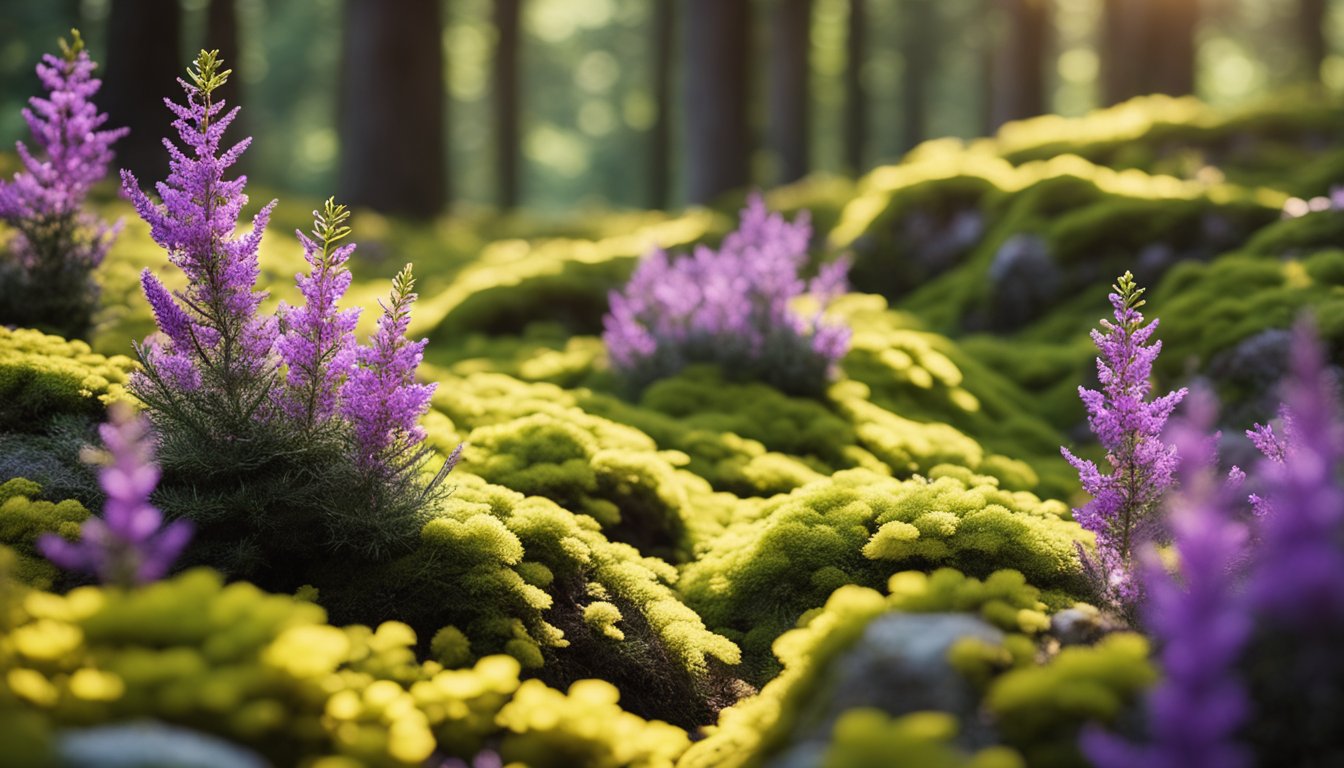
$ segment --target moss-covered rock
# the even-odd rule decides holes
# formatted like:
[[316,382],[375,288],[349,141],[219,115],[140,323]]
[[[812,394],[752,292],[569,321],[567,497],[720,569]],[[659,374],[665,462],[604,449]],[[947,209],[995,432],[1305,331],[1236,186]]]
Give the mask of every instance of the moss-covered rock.
[[125,397],[125,384],[137,365],[123,355],[108,357],[93,353],[87,343],[78,340],[70,341],[33,330],[0,327],[0,431],[40,432],[53,417],[61,414],[100,415],[111,400]]

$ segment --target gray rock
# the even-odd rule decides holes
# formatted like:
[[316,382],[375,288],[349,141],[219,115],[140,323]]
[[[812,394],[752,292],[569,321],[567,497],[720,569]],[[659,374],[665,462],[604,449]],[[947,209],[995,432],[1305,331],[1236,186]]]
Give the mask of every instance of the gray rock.
[[173,766],[177,768],[267,768],[268,763],[255,753],[214,736],[192,730],[155,721],[135,721],[126,723],[60,731],[57,735],[55,752],[62,768],[143,768],[149,766]]
[[967,749],[977,749],[995,743],[993,731],[978,715],[979,693],[947,660],[948,650],[961,638],[971,637],[995,644],[1003,642],[1002,631],[969,614],[918,614],[890,613],[872,621],[854,647],[837,657],[823,673],[814,698],[801,711],[793,743],[766,764],[771,768],[818,768],[830,740],[836,721],[843,712],[862,707],[878,709],[894,717],[926,710],[945,711],[957,717],[963,725],[956,742]]

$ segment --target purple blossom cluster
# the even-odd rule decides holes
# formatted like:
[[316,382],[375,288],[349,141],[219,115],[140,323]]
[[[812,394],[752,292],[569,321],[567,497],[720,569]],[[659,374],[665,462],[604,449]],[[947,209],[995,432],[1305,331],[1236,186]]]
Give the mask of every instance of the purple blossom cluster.
[[88,276],[102,261],[120,229],[120,223],[110,225],[82,208],[92,186],[104,178],[113,156],[112,145],[127,133],[127,128],[105,129],[107,114],[99,112],[92,100],[102,84],[93,74],[97,65],[90,59],[77,30],[72,30],[72,42],[60,41],[62,55],[45,54],[35,68],[46,97],[32,97],[22,113],[32,135],[32,148],[20,141],[15,147],[23,167],[8,181],[0,181],[0,218],[17,231],[8,244],[8,257],[23,275],[27,302],[34,302],[33,291],[93,293],[96,289]]
[[83,524],[80,541],[71,542],[54,534],[46,534],[37,541],[37,548],[51,561],[64,569],[93,574],[104,583],[128,586],[154,581],[165,576],[190,539],[192,528],[190,522],[179,520],[164,526],[161,513],[147,501],[159,481],[160,471],[154,461],[148,421],[123,405],[111,409],[111,421],[99,427],[106,451],[100,459],[106,463],[100,474],[100,484],[107,497],[102,517],[92,517]]
[[[674,258],[659,249],[642,261],[624,290],[612,293],[603,337],[615,371],[640,386],[699,362],[716,363],[736,375],[759,378],[788,390],[814,391],[820,388],[848,349],[851,330],[845,325],[824,320],[823,312],[845,290],[849,263],[843,259],[825,265],[810,283],[798,275],[806,265],[811,228],[804,215],[790,223],[778,214],[771,214],[757,194],[742,212],[739,228],[727,236],[717,251],[701,245],[689,256]],[[795,300],[810,292],[819,303],[816,312],[807,318],[794,307]]]
[[1083,732],[1082,747],[1097,768],[1125,768],[1142,765],[1158,768],[1238,768],[1252,764],[1248,750],[1234,738],[1251,713],[1248,693],[1235,672],[1252,628],[1240,596],[1237,567],[1245,551],[1248,530],[1229,511],[1232,488],[1219,482],[1215,473],[1216,459],[1208,431],[1217,413],[1212,394],[1197,390],[1186,406],[1185,418],[1174,421],[1167,435],[1179,453],[1181,490],[1168,501],[1167,516],[1179,565],[1179,579],[1166,571],[1152,546],[1145,548],[1142,575],[1145,585],[1142,612],[1146,626],[1160,642],[1159,660],[1165,676],[1146,700],[1150,743],[1132,744],[1097,728]]
[[254,289],[259,272],[257,252],[275,200],[261,209],[253,218],[250,232],[235,238],[239,215],[247,202],[245,175],[226,180],[225,172],[236,163],[251,141],[246,138],[221,153],[224,132],[237,116],[238,106],[224,114],[225,102],[214,100],[213,91],[224,83],[230,71],[221,69],[216,52],[202,52],[189,72],[192,82],[178,79],[187,96],[185,106],[164,99],[176,118],[172,124],[183,147],[164,140],[170,155],[170,172],[166,181],[156,185],[162,202],[151,200],[130,171],[122,170],[123,189],[142,219],[150,225],[152,239],[168,252],[170,261],[187,275],[188,287],[177,297],[171,294],[147,267],[141,274],[142,285],[164,339],[140,350],[145,362],[161,373],[162,378],[139,376],[137,389],[196,389],[206,378],[224,394],[232,411],[256,407],[247,401],[246,382],[255,379],[265,365],[276,334],[275,321],[257,314],[265,293]]
[[1118,281],[1109,297],[1114,311],[1114,321],[1101,320],[1104,331],[1094,330],[1091,335],[1100,353],[1096,361],[1101,390],[1078,389],[1088,412],[1089,426],[1104,449],[1112,471],[1105,475],[1093,461],[1079,458],[1066,448],[1060,448],[1065,458],[1078,471],[1083,489],[1093,497],[1084,507],[1073,510],[1076,522],[1096,535],[1097,559],[1084,555],[1084,561],[1104,600],[1122,608],[1134,605],[1142,583],[1133,576],[1133,555],[1139,545],[1156,538],[1160,532],[1159,505],[1171,485],[1178,460],[1176,448],[1162,440],[1161,433],[1168,417],[1187,392],[1184,388],[1149,401],[1151,368],[1161,349],[1161,341],[1149,342],[1159,321],[1144,324],[1142,290],[1128,271]]
[[286,368],[286,387],[279,393],[280,408],[287,417],[309,427],[335,416],[339,391],[355,366],[357,348],[354,333],[360,313],[358,308],[342,310],[337,306],[353,279],[345,265],[355,248],[353,243],[336,245],[351,233],[344,223],[349,215],[345,207],[328,198],[322,212],[314,211],[315,223],[313,237],[297,232],[306,260],[312,267],[308,274],[295,276],[305,303],[300,307],[290,307],[282,303],[279,310],[280,333],[275,347]]
[[352,281],[347,265],[355,245],[340,242],[349,236],[348,211],[330,199],[316,217],[312,234],[297,233],[311,271],[295,276],[305,303],[297,307],[282,304],[276,317],[258,312],[265,293],[256,289],[259,246],[274,200],[253,217],[250,232],[233,236],[244,204],[246,177],[224,178],[251,141],[247,138],[221,151],[223,135],[239,108],[226,112],[212,94],[228,77],[214,51],[202,51],[190,73],[191,82],[179,80],[188,96],[185,106],[165,100],[176,117],[173,123],[185,151],[168,142],[172,172],[158,187],[161,203],[145,194],[132,174],[123,170],[123,186],[139,214],[150,224],[152,236],[189,279],[186,290],[174,295],[146,268],[141,281],[161,334],[139,349],[147,370],[133,380],[133,389],[153,407],[166,411],[189,395],[220,396],[233,422],[251,419],[297,425],[300,435],[337,424],[352,433],[354,459],[360,467],[382,477],[399,475],[418,460],[424,432],[416,423],[426,410],[435,385],[414,382],[425,342],[405,338],[415,294],[410,264],[398,275],[370,346],[360,346],[354,336],[360,310],[337,307]]
[[[1080,746],[1098,768],[1138,765],[1227,768],[1256,764],[1335,764],[1344,752],[1337,724],[1344,715],[1344,665],[1337,658],[1344,636],[1344,488],[1338,475],[1344,454],[1344,424],[1340,422],[1336,384],[1324,370],[1322,350],[1304,323],[1294,336],[1292,374],[1284,389],[1285,438],[1260,424],[1246,433],[1265,455],[1252,472],[1265,494],[1265,507],[1248,518],[1237,501],[1236,483],[1217,484],[1207,427],[1212,420],[1207,398],[1192,398],[1192,416],[1171,434],[1182,458],[1181,491],[1173,496],[1168,515],[1179,565],[1176,575],[1167,573],[1150,551],[1143,575],[1146,586],[1142,612],[1158,646],[1164,679],[1146,698],[1148,741],[1135,745],[1095,729],[1085,730]],[[1251,708],[1261,709],[1266,716],[1252,722]]]
[[417,420],[427,409],[436,385],[415,383],[415,372],[421,360],[427,340],[412,342],[406,336],[411,306],[416,297],[411,269],[409,263],[394,279],[390,301],[382,306],[383,312],[371,344],[358,350],[358,365],[353,368],[342,394],[342,412],[353,427],[358,462],[363,466],[398,472],[426,436]]

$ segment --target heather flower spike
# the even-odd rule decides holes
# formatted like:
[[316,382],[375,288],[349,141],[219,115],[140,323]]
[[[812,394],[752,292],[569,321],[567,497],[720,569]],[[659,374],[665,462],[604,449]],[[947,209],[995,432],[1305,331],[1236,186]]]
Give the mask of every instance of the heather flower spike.
[[207,380],[225,394],[229,410],[237,417],[254,413],[260,404],[249,385],[268,370],[276,323],[257,314],[265,294],[255,289],[259,272],[257,252],[274,200],[254,216],[250,232],[235,238],[238,217],[248,198],[243,192],[247,178],[224,179],[225,171],[237,162],[251,140],[246,138],[226,150],[221,149],[223,134],[236,116],[238,107],[223,114],[224,103],[215,100],[212,93],[226,81],[230,70],[221,70],[217,51],[202,51],[189,71],[190,82],[178,79],[188,97],[185,106],[166,99],[182,148],[165,139],[170,155],[170,175],[158,187],[161,203],[148,198],[131,172],[122,170],[123,189],[138,213],[150,226],[153,240],[168,251],[170,261],[188,276],[188,288],[173,297],[147,269],[141,281],[166,341],[139,349],[148,371],[135,379],[137,395],[164,401],[173,391]]
[[1236,736],[1249,717],[1251,704],[1246,688],[1236,671],[1253,626],[1239,590],[1235,564],[1244,561],[1247,531],[1235,518],[1231,489],[1217,479],[1210,432],[1216,410],[1212,394],[1197,390],[1189,400],[1184,418],[1174,421],[1168,435],[1180,454],[1181,491],[1170,500],[1168,518],[1179,563],[1179,576],[1169,575],[1152,546],[1145,547],[1143,569],[1145,603],[1142,612],[1158,647],[1164,677],[1145,699],[1150,743],[1136,745],[1097,729],[1085,730],[1080,744],[1096,768],[1124,768],[1140,765],[1156,768],[1239,768],[1253,764],[1250,754]]
[[1184,388],[1149,401],[1151,366],[1161,349],[1161,341],[1148,343],[1159,321],[1144,324],[1142,290],[1137,286],[1128,271],[1118,281],[1109,297],[1114,310],[1114,321],[1101,320],[1103,331],[1094,330],[1091,335],[1100,353],[1097,362],[1101,391],[1078,388],[1088,412],[1089,425],[1106,452],[1112,472],[1105,474],[1091,461],[1078,458],[1065,447],[1060,452],[1079,473],[1083,489],[1094,497],[1086,506],[1074,510],[1075,521],[1097,536],[1097,561],[1085,556],[1084,563],[1095,578],[1102,597],[1120,607],[1133,606],[1141,587],[1132,572],[1132,557],[1137,546],[1156,537],[1160,527],[1158,506],[1172,483],[1177,460],[1176,449],[1161,440],[1162,429],[1173,409],[1187,395]]
[[1335,478],[1344,450],[1341,440],[1336,385],[1324,368],[1322,351],[1310,327],[1303,322],[1295,331],[1292,350],[1292,374],[1284,393],[1285,408],[1293,437],[1286,461],[1277,462],[1271,457],[1261,463],[1260,472],[1267,485],[1265,497],[1271,512],[1261,518],[1259,559],[1253,580],[1252,596],[1258,609],[1282,626],[1309,631],[1320,626],[1344,626],[1344,555],[1339,544],[1344,533],[1344,490]]
[[383,311],[370,346],[358,348],[357,363],[343,389],[342,408],[353,427],[358,462],[366,469],[395,475],[414,462],[425,434],[418,421],[428,408],[435,384],[417,384],[414,377],[427,340],[413,342],[406,338],[411,306],[416,298],[411,264],[407,264],[395,277],[389,303],[381,304]]
[[301,307],[280,306],[280,332],[275,349],[287,368],[286,389],[280,397],[280,406],[286,415],[309,428],[323,422],[335,414],[339,392],[356,363],[355,329],[360,313],[358,309],[338,310],[336,306],[351,284],[351,274],[345,265],[355,248],[354,244],[337,245],[352,232],[345,223],[349,217],[349,209],[330,198],[321,211],[314,211],[314,226],[311,238],[301,232],[296,233],[311,267],[309,274],[295,276],[306,303]]
[[38,549],[51,561],[64,569],[95,574],[103,583],[129,586],[153,581],[165,576],[190,539],[193,527],[186,521],[176,521],[164,527],[161,512],[147,502],[159,479],[159,468],[154,462],[148,422],[123,404],[111,408],[111,421],[99,429],[106,450],[101,459],[100,484],[107,498],[102,517],[92,517],[83,524],[81,541],[72,543],[54,534],[46,534],[37,541]]
[[101,263],[120,229],[120,222],[111,225],[82,209],[91,187],[104,178],[113,156],[111,146],[126,134],[128,129],[104,129],[107,115],[98,111],[92,100],[102,83],[92,75],[97,65],[90,59],[78,30],[71,30],[71,41],[60,40],[61,57],[46,53],[35,69],[47,96],[31,98],[22,113],[32,135],[32,148],[20,141],[15,147],[22,167],[10,181],[0,181],[0,219],[14,228],[15,234],[8,244],[10,268],[18,271],[12,279],[16,296],[6,297],[3,321],[47,325],[73,336],[87,332],[98,287],[91,278],[92,270]]

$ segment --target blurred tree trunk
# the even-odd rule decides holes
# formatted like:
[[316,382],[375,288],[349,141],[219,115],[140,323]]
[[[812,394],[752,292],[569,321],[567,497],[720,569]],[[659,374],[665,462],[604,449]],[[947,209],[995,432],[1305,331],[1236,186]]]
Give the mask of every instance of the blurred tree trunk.
[[850,172],[857,176],[867,171],[865,151],[867,139],[867,104],[862,72],[867,59],[867,17],[866,0],[850,0],[847,36],[848,58],[845,71],[845,114],[844,127],[845,149],[845,163]]
[[901,15],[901,52],[903,60],[902,91],[902,137],[905,150],[911,149],[927,138],[929,103],[929,88],[936,76],[938,46],[941,41],[938,29],[938,15],[934,3],[938,0],[904,0]]
[[521,0],[494,0],[493,21],[497,34],[497,41],[492,64],[493,98],[496,144],[497,206],[503,210],[513,209],[519,204],[520,188],[520,96],[519,77]]
[[399,0],[395,4],[379,0],[345,0],[340,105],[341,162],[339,188],[343,202],[371,207],[384,212],[415,217],[433,217],[445,207],[448,195],[445,170],[444,115],[446,105],[440,0]]
[[1186,95],[1194,92],[1196,63],[1196,32],[1200,17],[1200,0],[1106,0],[1103,15],[1102,58],[1103,100],[1108,104],[1114,104],[1136,96],[1151,93]]
[[770,7],[768,138],[770,147],[779,163],[777,182],[788,183],[801,179],[809,172],[810,74],[812,0],[774,0]]
[[[241,51],[236,0],[210,0],[207,13],[204,48],[218,50],[226,68],[233,72],[223,87],[216,91],[226,102],[229,109],[242,105],[241,90]],[[247,135],[246,124],[247,110],[239,114],[232,130],[237,135]],[[249,156],[245,154],[237,167],[245,166]]]
[[1148,50],[1138,60],[1146,63],[1146,91],[1177,96],[1193,94],[1195,86],[1196,48],[1196,31],[1200,16],[1200,0],[1148,0],[1149,13],[1146,26],[1149,33]]
[[676,20],[675,9],[676,0],[655,0],[653,22],[654,47],[653,52],[653,89],[656,113],[650,135],[649,176],[649,206],[654,209],[664,209],[668,206],[671,181],[671,157],[672,153],[671,120],[673,54]]
[[1327,21],[1328,0],[1300,0],[1297,28],[1299,33],[1299,46],[1302,51],[1304,75],[1311,81],[1320,82],[1322,74],[1322,67],[1328,55],[1328,44],[1325,26]]
[[1102,100],[1105,105],[1117,104],[1142,93],[1142,48],[1143,30],[1146,14],[1144,7],[1148,0],[1105,0],[1103,9],[1101,51],[1102,65]]
[[172,116],[161,101],[166,95],[180,102],[183,94],[175,79],[187,69],[178,49],[181,29],[181,14],[178,0],[113,0],[107,24],[106,74],[99,100],[109,115],[108,126],[131,128],[130,134],[116,144],[116,166],[133,171],[145,187],[164,178],[168,172],[168,158],[160,141],[168,132]]
[[683,35],[685,62],[685,104],[688,201],[693,204],[708,204],[723,193],[747,186],[750,181],[751,147],[748,104],[748,71],[751,36],[749,0],[684,0],[685,20]]
[[990,125],[995,130],[1006,122],[1041,115],[1048,110],[1047,88],[1049,53],[1052,43],[1052,9],[1050,0],[997,0],[997,10],[1002,20],[1000,38],[992,42]]

